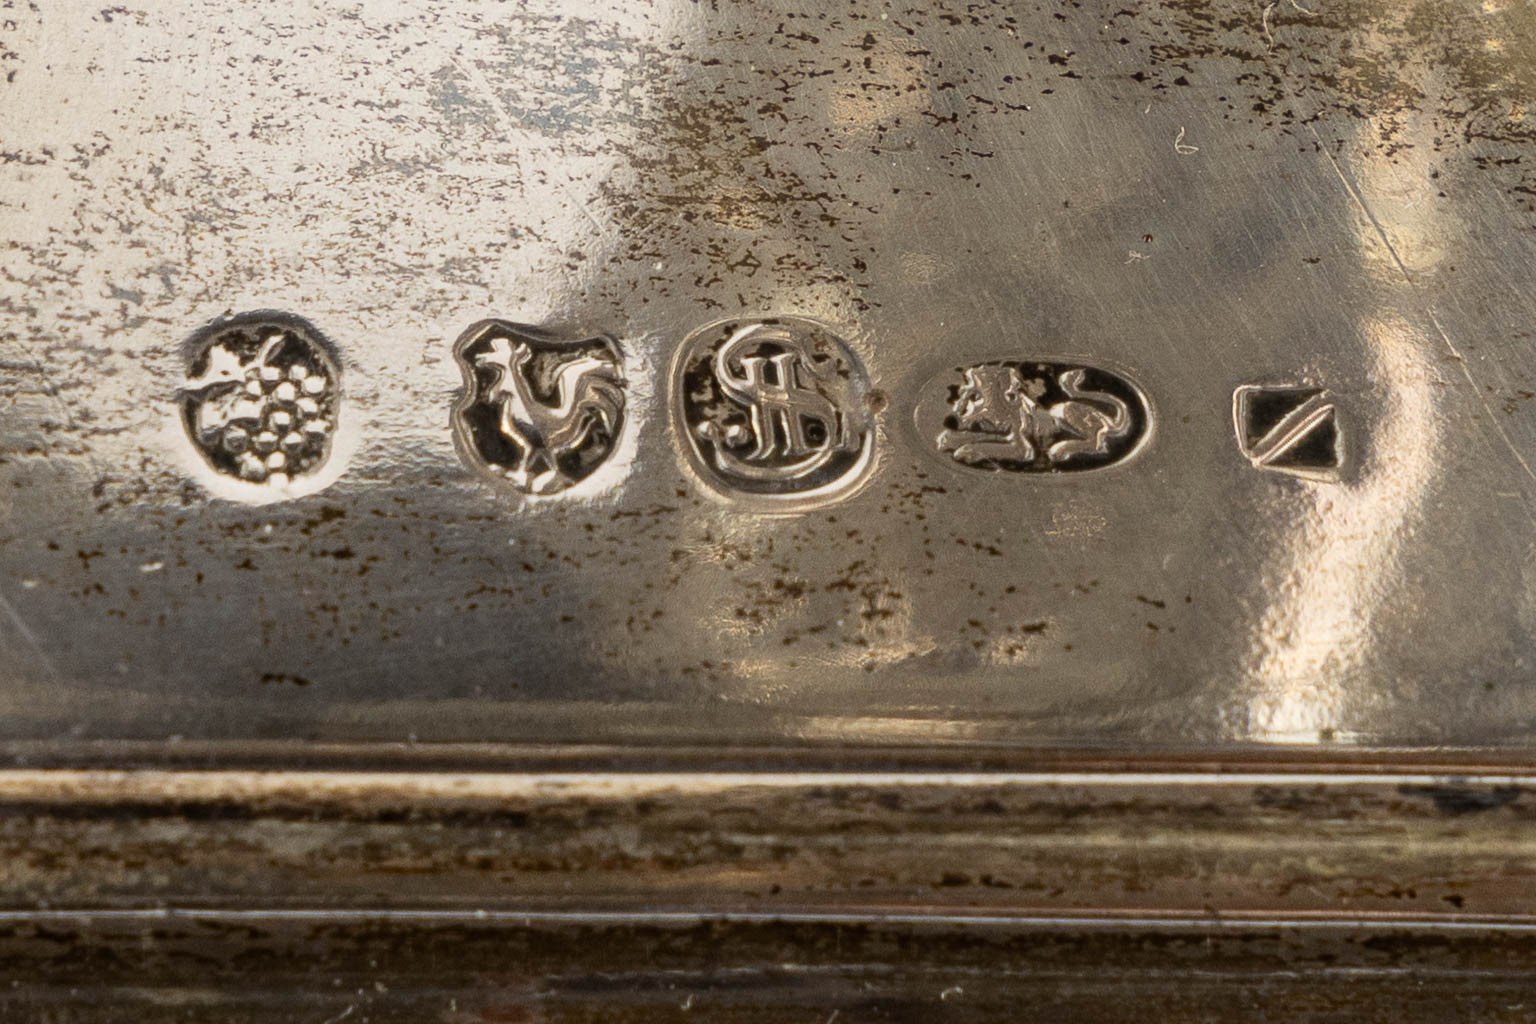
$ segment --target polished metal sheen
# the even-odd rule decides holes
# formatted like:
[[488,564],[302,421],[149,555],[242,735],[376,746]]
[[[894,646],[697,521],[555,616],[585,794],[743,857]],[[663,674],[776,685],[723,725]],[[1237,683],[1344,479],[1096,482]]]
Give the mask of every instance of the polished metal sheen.
[[1524,3],[1301,0],[1059,5],[827,2],[170,2],[136,6],[0,3],[0,736],[17,753],[111,741],[204,743],[231,756],[257,742],[995,747],[1217,750],[1252,745],[1522,747],[1534,738],[1536,625],[1536,11]]

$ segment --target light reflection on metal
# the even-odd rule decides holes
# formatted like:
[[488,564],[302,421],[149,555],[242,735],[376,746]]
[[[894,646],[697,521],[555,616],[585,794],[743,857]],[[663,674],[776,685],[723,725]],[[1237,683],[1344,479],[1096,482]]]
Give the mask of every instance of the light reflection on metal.
[[[752,5],[529,3],[489,20],[472,0],[330,14],[298,0],[114,10],[21,4],[0,65],[0,202],[8,235],[0,269],[0,732],[19,740],[401,741],[773,744],[839,732],[847,742],[934,742],[1127,747],[1249,741],[1529,744],[1536,697],[1523,680],[1536,656],[1536,398],[1532,135],[1536,13],[1529,5],[1278,4],[1112,13],[979,5],[959,19],[926,2],[886,19],[774,2]],[[255,308],[291,310],[331,338],[339,408],[328,456],[223,472],[207,458],[222,411],[186,404],[214,382],[179,343],[196,324]],[[511,416],[512,433],[572,425],[547,451],[467,460],[450,421],[465,384],[452,339],[495,311],[577,338],[619,339],[586,381],[624,379],[622,417]],[[1270,473],[1291,433],[1240,448],[1232,396],[1244,386],[1316,388],[1337,421],[1338,464],[1321,480]],[[1097,368],[1135,382],[1156,433],[1133,450],[1102,379],[1030,399],[1090,447],[1070,453],[1044,421],[955,406],[969,370],[1012,362],[1000,395]],[[760,348],[724,354],[731,331],[684,351],[700,324],[752,329]],[[765,317],[818,325],[769,344]],[[941,372],[936,421],[916,416]],[[229,350],[240,376],[268,360]],[[569,412],[548,391],[516,400]],[[677,386],[686,362],[708,395]]]

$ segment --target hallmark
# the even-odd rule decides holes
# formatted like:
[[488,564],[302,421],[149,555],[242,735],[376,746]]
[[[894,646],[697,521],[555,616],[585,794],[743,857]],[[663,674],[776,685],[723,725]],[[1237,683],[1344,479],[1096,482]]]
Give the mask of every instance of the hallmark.
[[224,320],[195,335],[191,345],[187,379],[178,390],[183,423],[191,440],[208,465],[225,477],[283,492],[294,479],[318,472],[330,455],[339,405],[339,366],[312,325],[288,315],[255,313]]
[[919,430],[945,459],[964,466],[985,471],[1049,474],[1092,470],[1124,461],[1142,447],[1151,433],[1150,407],[1139,389],[1126,378],[1097,367],[1065,362],[997,360],[959,367],[941,374],[920,400],[916,415]]
[[830,497],[855,485],[870,465],[875,433],[866,377],[847,345],[818,322],[787,316],[724,321],[696,331],[684,343],[675,374],[674,412],[694,466],[721,491],[782,499]]
[[1239,447],[1254,467],[1300,477],[1331,481],[1337,479],[1344,460],[1343,440],[1335,404],[1330,394],[1323,388],[1307,385],[1264,386],[1245,385],[1236,389],[1233,400],[1234,426]]
[[530,495],[551,495],[571,487],[592,475],[613,451],[624,424],[625,386],[618,348],[604,335],[573,341],[558,339],[537,328],[501,320],[484,320],[470,327],[455,344],[455,352],[464,380],[464,390],[453,415],[454,430],[463,451],[479,467],[500,476]]

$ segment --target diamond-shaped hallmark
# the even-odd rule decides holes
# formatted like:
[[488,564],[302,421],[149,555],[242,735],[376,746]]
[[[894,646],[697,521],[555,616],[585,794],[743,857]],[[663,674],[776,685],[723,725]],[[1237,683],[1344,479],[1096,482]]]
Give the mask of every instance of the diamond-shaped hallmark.
[[1337,480],[1344,461],[1344,441],[1334,400],[1325,388],[1307,385],[1270,386],[1245,385],[1236,389],[1234,396],[1234,420],[1238,445],[1253,466],[1305,478],[1330,481]]
[[453,416],[455,432],[462,450],[472,463],[512,483],[526,494],[545,496],[564,491],[592,475],[611,456],[622,430],[625,410],[625,386],[620,355],[613,340],[603,335],[579,340],[560,339],[536,327],[493,319],[473,324],[456,342],[455,353],[464,377],[464,392]]

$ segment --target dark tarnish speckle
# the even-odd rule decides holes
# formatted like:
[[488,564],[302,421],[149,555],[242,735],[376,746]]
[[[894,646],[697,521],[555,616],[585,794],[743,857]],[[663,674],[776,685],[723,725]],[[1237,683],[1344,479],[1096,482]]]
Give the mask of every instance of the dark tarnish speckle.
[[1446,784],[1442,785],[1405,785],[1399,789],[1406,796],[1429,798],[1438,810],[1451,817],[1485,812],[1507,807],[1516,803],[1524,792],[1524,786],[1499,786],[1487,788]]
[[[6,600],[48,645],[27,680],[105,679],[100,690],[39,686],[55,703],[11,727],[53,737],[98,703],[118,728],[152,738],[185,728],[376,739],[433,731],[439,739],[718,738],[721,720],[783,739],[787,720],[917,716],[986,737],[1061,736],[1230,739],[1254,704],[1224,689],[1250,668],[1197,639],[1248,640],[1280,588],[1234,570],[1276,534],[1263,522],[1202,534],[1200,480],[1185,455],[1232,456],[1220,394],[1189,384],[1191,363],[1220,352],[1224,373],[1340,368],[1310,337],[1348,328],[1245,314],[1243,339],[1195,337],[1216,302],[1316,307],[1330,287],[1399,309],[1398,292],[1375,292],[1373,255],[1350,249],[1360,166],[1401,169],[1422,207],[1467,231],[1441,269],[1466,307],[1501,304],[1459,286],[1466,261],[1500,262],[1495,228],[1524,231],[1536,218],[1534,19],[1528,5],[1163,0],[1143,5],[728,3],[478,15],[460,5],[268,11],[164,13],[14,4],[19,31],[2,48],[0,175],[27,205],[11,220],[0,292],[0,539]],[[669,361],[687,332],[718,317],[811,314],[842,330],[871,379],[864,405],[882,432],[868,487],[825,514],[754,517],[700,489],[664,426]],[[335,333],[359,434],[344,475],[323,493],[257,508],[211,499],[162,438],[183,371],[177,338],[248,300],[302,306]],[[479,487],[458,461],[447,426],[455,376],[449,340],[476,318],[516,314],[620,336],[646,420],[627,474],[612,490],[563,504],[513,505]],[[911,386],[927,371],[1043,340],[1093,356],[1112,349],[1156,376],[1159,461],[1082,492],[977,487],[914,449]],[[1389,706],[1421,734],[1440,735],[1439,691],[1408,682],[1343,707]],[[1514,430],[1530,419],[1532,383],[1518,366],[1477,383],[1477,398]],[[1513,685],[1482,691],[1488,729],[1506,733],[1530,721]],[[1523,626],[1510,614],[1467,643],[1505,665]],[[1436,522],[1429,519],[1393,564],[1430,580]],[[1484,354],[1426,358],[1435,399]],[[87,44],[77,67],[46,49],[75,30]],[[1371,622],[1400,621],[1423,592],[1403,590]],[[316,686],[249,685],[269,665]],[[1387,680],[1404,643],[1362,658]],[[1513,305],[1480,321],[1521,338]],[[1316,205],[1317,225],[1256,212]],[[1498,205],[1459,206],[1470,191]]]

